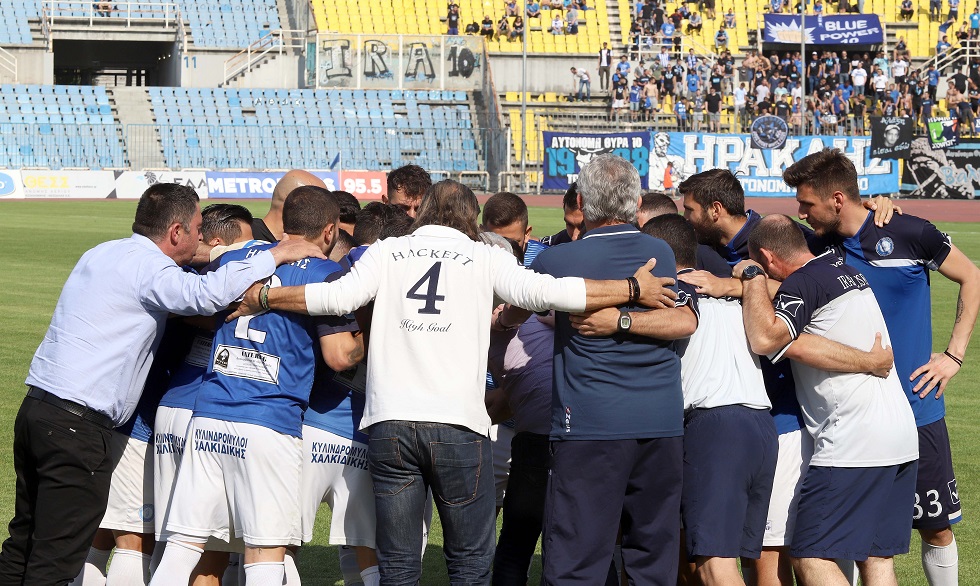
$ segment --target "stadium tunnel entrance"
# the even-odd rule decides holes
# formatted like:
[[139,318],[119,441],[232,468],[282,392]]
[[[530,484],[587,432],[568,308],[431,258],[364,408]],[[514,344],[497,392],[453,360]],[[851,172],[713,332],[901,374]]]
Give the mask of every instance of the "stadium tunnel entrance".
[[156,86],[179,85],[176,73],[175,45],[171,42],[54,40],[54,75],[56,84],[74,85],[133,86]]

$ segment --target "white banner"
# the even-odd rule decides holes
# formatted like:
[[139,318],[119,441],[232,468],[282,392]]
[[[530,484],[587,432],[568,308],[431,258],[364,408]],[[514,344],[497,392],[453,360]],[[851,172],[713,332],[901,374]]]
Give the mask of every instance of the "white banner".
[[115,179],[113,171],[66,171],[44,170],[21,170],[21,174],[24,198],[60,198],[103,199],[113,197],[115,188]]
[[24,199],[24,194],[23,187],[21,182],[20,171],[11,170],[0,171],[0,199]]
[[157,183],[175,183],[193,188],[201,199],[206,199],[208,195],[208,189],[205,171],[116,171],[115,186],[116,197],[120,199],[139,199],[148,187]]

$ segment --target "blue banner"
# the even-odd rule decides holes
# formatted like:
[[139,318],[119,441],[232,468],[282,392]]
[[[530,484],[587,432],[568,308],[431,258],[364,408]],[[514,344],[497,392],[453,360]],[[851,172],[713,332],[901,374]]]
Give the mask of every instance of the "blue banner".
[[[872,14],[863,14],[859,15],[845,15],[807,16],[804,23],[806,30],[806,45],[827,45],[856,44],[860,45],[879,44],[884,42],[884,33],[879,17]],[[763,43],[773,43],[792,44],[797,46],[801,45],[800,17],[796,15],[764,14],[765,29]]]
[[544,132],[544,175],[542,189],[547,190],[566,190],[571,183],[576,181],[581,168],[596,155],[610,153],[626,159],[636,167],[640,175],[642,188],[647,189],[648,164],[650,157],[650,134],[645,132],[605,134],[591,134]]
[[[271,199],[275,187],[285,172],[228,172],[206,171],[207,192],[209,198],[250,199]],[[323,179],[327,189],[333,191],[339,189],[339,173],[330,171],[312,171],[313,174]]]
[[752,150],[750,134],[703,134],[658,132],[653,135],[649,173],[651,190],[663,190],[662,172],[668,162],[673,162],[675,171],[675,186],[684,179],[702,171],[717,168],[725,168],[737,174],[748,197],[794,197],[796,191],[785,184],[781,176],[786,168],[806,156],[826,148],[839,148],[855,163],[861,195],[891,194],[899,191],[899,165],[897,160],[882,160],[870,157],[871,137],[789,136],[782,149]]

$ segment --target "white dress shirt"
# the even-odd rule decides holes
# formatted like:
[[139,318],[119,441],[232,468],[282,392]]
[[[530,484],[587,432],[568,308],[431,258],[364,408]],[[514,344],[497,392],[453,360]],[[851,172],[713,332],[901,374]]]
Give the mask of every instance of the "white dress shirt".
[[109,416],[117,426],[127,421],[135,409],[169,314],[188,315],[211,315],[223,309],[240,296],[253,283],[269,276],[276,270],[272,253],[263,252],[246,261],[232,262],[204,276],[185,272],[149,238],[135,234],[129,238],[106,242],[87,251],[77,263],[64,286],[47,331],[32,360],[26,383]]

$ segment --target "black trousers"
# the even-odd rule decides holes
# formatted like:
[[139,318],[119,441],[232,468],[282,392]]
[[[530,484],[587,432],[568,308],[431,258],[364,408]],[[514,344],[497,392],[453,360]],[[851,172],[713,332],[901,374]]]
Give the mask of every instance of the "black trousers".
[[607,582],[618,530],[622,527],[622,547],[624,568],[632,583],[653,586],[675,586],[680,548],[679,531],[683,462],[683,436],[654,439],[553,441],[543,528],[543,586],[563,586],[569,584],[602,584]]
[[502,512],[502,527],[495,554],[493,578],[493,586],[524,586],[527,582],[528,571],[542,527],[551,455],[549,436],[520,431],[512,440],[511,467]]
[[25,397],[15,421],[14,436],[14,466],[16,474],[16,500],[14,516],[9,525],[9,538],[3,543],[0,555],[0,586],[33,586],[64,585],[76,577],[83,565],[89,548],[106,509],[111,475],[110,430],[38,399]]

